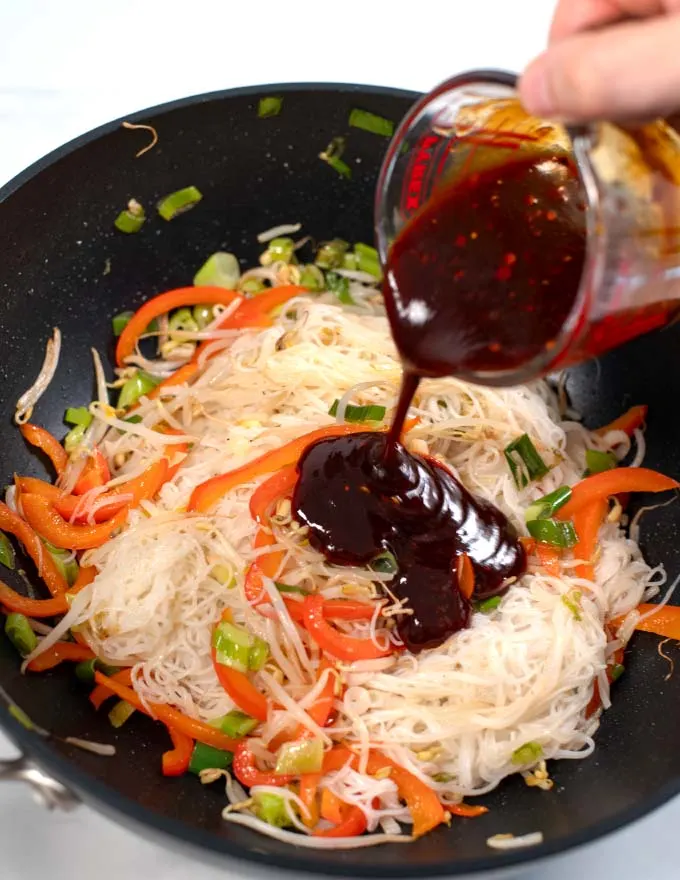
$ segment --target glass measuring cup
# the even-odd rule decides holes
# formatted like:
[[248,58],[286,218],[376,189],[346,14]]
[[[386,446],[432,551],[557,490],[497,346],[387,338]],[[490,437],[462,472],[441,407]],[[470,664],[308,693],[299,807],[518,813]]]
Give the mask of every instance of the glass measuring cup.
[[[407,364],[426,375],[449,373],[487,385],[509,385],[525,382],[559,368],[585,360],[672,320],[680,305],[680,137],[663,119],[637,126],[620,127],[606,122],[571,129],[526,115],[517,98],[515,75],[496,71],[480,71],[453,77],[417,102],[397,130],[382,166],[376,195],[375,216],[379,254],[386,270],[385,295],[396,343]],[[495,170],[502,179],[503,169],[520,157],[534,156],[573,161],[585,209],[585,253],[580,274],[557,333],[537,343],[524,358],[510,364],[502,351],[485,353],[483,362],[465,361],[442,368],[441,361],[426,364],[419,370],[398,317],[408,312],[389,266],[394,244],[445,190]],[[502,305],[509,321],[522,322],[527,316],[513,312],[512,302]],[[418,293],[420,313],[427,314],[427,289]],[[460,323],[475,319],[463,312]],[[458,296],[455,285],[451,284],[450,297]],[[483,287],[477,295],[483,307]]]

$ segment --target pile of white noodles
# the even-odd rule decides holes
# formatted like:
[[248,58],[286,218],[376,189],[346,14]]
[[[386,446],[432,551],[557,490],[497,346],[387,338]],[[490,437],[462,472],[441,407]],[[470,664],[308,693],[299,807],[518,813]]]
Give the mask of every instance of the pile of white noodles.
[[[270,644],[271,660],[254,682],[280,706],[259,729],[252,748],[262,759],[273,757],[267,746],[279,730],[308,718],[299,707],[313,703],[319,652],[290,619],[273,583],[266,583],[275,608],[267,618],[249,607],[243,593],[243,571],[254,558],[253,541],[256,529],[247,507],[255,483],[236,488],[208,515],[187,515],[184,508],[195,485],[334,420],[327,412],[334,400],[353,390],[344,402],[385,404],[389,416],[396,399],[401,372],[384,316],[371,303],[350,310],[323,299],[293,299],[270,329],[225,334],[216,345],[222,348],[193,385],[174,388],[169,399],[141,403],[141,424],[122,423],[107,406],[99,406],[95,424],[112,424],[100,445],[122,480],[141,472],[169,441],[194,444],[175,478],[163,487],[158,501],[134,513],[125,532],[85,558],[100,570],[79,617],[96,653],[114,665],[134,664],[134,687],[146,702],[169,702],[188,714],[208,721],[234,707],[215,677],[209,652],[211,628],[225,607]],[[650,569],[616,522],[602,526],[595,583],[569,575],[576,563],[568,562],[560,579],[532,570],[510,588],[496,611],[474,614],[471,626],[433,651],[341,666],[346,688],[333,729],[363,750],[376,746],[437,789],[445,803],[492,790],[507,774],[531,768],[513,764],[512,755],[524,743],[540,743],[544,758],[581,758],[591,754],[599,714],[587,719],[584,713],[597,678],[604,705],[609,705],[604,664],[618,643],[608,644],[603,626],[609,617],[630,610],[664,583],[663,571]],[[420,420],[406,441],[413,451],[441,456],[471,492],[495,502],[524,534],[524,510],[532,500],[583,476],[585,447],[626,451],[630,441],[620,432],[599,439],[574,421],[561,420],[548,385],[495,390],[443,379],[423,381],[411,413]],[[276,535],[287,556],[278,579],[335,597],[369,599],[379,594],[379,576],[364,570],[332,567],[310,547],[283,505],[278,511]],[[409,821],[391,779],[376,780],[348,768],[332,777],[333,791],[367,811],[369,830],[399,831],[393,820]],[[543,480],[518,491],[505,461],[503,447],[526,431],[551,470]],[[370,623],[339,624],[352,634],[397,640],[395,629],[378,616]],[[170,438],[150,430],[162,419],[183,434]]]

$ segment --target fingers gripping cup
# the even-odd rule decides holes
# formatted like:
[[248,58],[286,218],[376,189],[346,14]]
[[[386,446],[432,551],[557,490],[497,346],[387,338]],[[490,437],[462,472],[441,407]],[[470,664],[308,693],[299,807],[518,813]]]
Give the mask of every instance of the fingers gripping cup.
[[420,100],[399,126],[380,172],[375,209],[379,253],[385,267],[385,299],[394,337],[407,370],[418,375],[454,375],[470,381],[496,386],[518,384],[596,355],[673,319],[680,304],[680,137],[662,120],[624,129],[605,122],[583,128],[569,128],[533,118],[522,109],[515,92],[516,77],[508,73],[483,71],[454,77]]

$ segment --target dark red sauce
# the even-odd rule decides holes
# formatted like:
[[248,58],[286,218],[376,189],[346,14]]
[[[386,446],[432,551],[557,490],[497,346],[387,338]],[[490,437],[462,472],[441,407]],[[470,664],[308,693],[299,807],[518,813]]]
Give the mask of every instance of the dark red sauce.
[[399,443],[392,444],[387,458],[388,438],[385,433],[369,432],[318,441],[306,449],[298,464],[299,479],[293,496],[293,513],[297,520],[308,527],[310,544],[337,565],[365,565],[386,549],[396,557],[398,569],[388,588],[407,603],[413,614],[401,616],[397,629],[407,647],[414,652],[441,644],[451,634],[468,625],[471,603],[460,594],[456,572],[458,554],[467,553],[473,564],[475,579],[473,599],[482,599],[505,592],[507,579],[521,575],[526,567],[525,553],[506,517],[491,504],[474,498],[439,462],[411,454]]
[[385,549],[396,557],[398,569],[389,587],[413,612],[399,620],[399,633],[410,651],[436,646],[469,622],[470,603],[461,593],[456,575],[458,555],[466,552],[472,561],[475,578],[473,600],[500,594],[526,567],[525,553],[509,520],[491,504],[474,498],[440,463],[409,453],[399,442],[406,414],[421,377],[510,369],[526,364],[554,345],[577,296],[585,255],[584,202],[575,170],[567,156],[527,157],[474,175],[454,185],[446,185],[404,228],[390,250],[384,294],[392,330],[405,370],[399,403],[389,435],[373,432],[320,441],[306,450],[298,465],[299,477],[293,500],[294,517],[308,527],[310,543],[335,564],[364,565]]
[[443,187],[403,229],[390,249],[384,295],[394,338],[407,370],[416,374],[434,376],[513,369],[529,363],[554,344],[577,296],[585,255],[585,207],[580,181],[569,157],[546,155],[519,159]]

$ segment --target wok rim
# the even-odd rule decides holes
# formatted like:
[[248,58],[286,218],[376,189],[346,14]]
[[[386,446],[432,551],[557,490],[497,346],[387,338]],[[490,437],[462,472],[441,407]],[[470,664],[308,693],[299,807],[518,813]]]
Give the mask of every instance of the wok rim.
[[[403,867],[383,867],[379,859],[369,869],[354,865],[349,868],[320,851],[316,861],[300,859],[292,846],[273,863],[271,854],[247,848],[206,830],[191,827],[180,821],[151,811],[85,772],[48,745],[48,741],[24,727],[11,715],[7,706],[0,702],[0,726],[17,748],[81,797],[85,803],[143,837],[143,829],[150,828],[154,833],[152,840],[163,837],[186,846],[189,855],[201,853],[219,859],[230,858],[249,865],[338,876],[375,877],[382,878],[435,877],[492,874],[523,866],[535,867],[547,859],[595,842],[645,817],[680,793],[680,777],[670,780],[652,796],[621,812],[587,828],[529,848],[500,852],[490,850],[487,857],[433,863],[424,871],[405,862]],[[272,91],[283,92],[307,91],[393,97],[415,101],[422,93],[406,89],[366,84],[323,82],[290,82],[264,84],[212,91],[178,99],[135,111],[103,124],[70,140],[34,162],[0,187],[0,205],[27,183],[61,159],[118,130],[123,121],[143,122],[150,116],[204,103],[247,97],[261,97]]]

